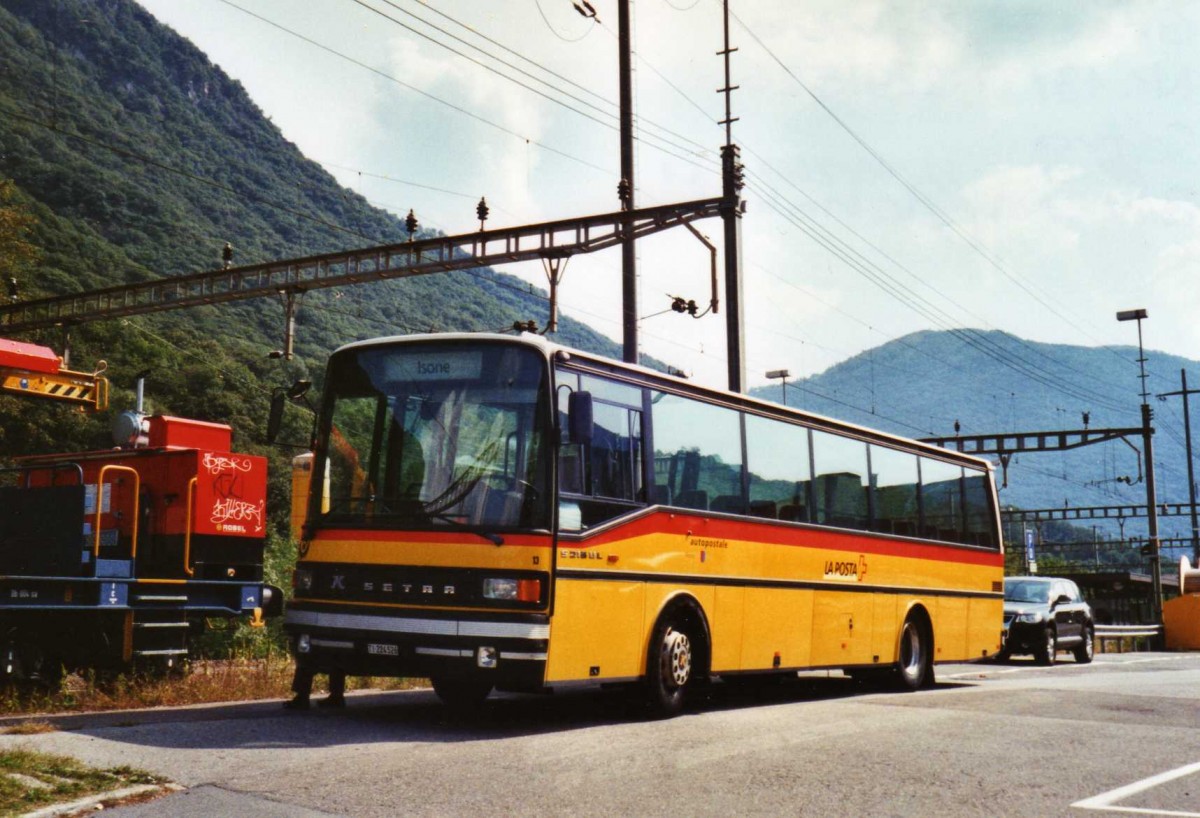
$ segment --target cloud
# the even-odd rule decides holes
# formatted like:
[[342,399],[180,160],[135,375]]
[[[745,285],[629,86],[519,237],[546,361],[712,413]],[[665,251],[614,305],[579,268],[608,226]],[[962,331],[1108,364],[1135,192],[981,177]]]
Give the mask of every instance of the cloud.
[[1156,3],[1128,5],[1028,3],[997,4],[853,2],[823,0],[806,4],[803,11],[782,3],[772,13],[755,9],[755,33],[804,80],[831,91],[834,85],[867,83],[879,89],[924,91],[952,85],[996,90],[1023,87],[1072,70],[1114,70],[1121,59],[1149,53],[1163,18]]
[[1071,250],[1078,245],[1080,237],[1079,228],[1071,214],[1080,210],[1071,197],[1072,184],[1083,180],[1084,174],[1080,169],[1067,166],[1050,167],[1027,165],[995,168],[965,188],[962,195],[970,215],[965,228],[995,251],[1024,246],[1037,247],[1039,252]]
[[[1016,44],[991,65],[982,65],[984,77],[991,86],[1023,86],[1035,81],[1073,70],[1112,70],[1119,58],[1137,55],[1143,51],[1148,32],[1152,27],[1143,7],[1132,6],[1098,11],[1090,7],[1078,7],[1081,17],[1072,19],[1078,28],[1067,26],[1044,28],[1028,41]],[[1068,17],[1060,6],[1052,5],[1044,9],[1052,18]]]

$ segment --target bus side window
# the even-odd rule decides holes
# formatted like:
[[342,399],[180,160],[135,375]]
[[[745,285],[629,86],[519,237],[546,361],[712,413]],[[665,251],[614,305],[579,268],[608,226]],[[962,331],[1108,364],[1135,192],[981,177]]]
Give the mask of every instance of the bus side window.
[[807,522],[810,502],[809,491],[811,480],[808,428],[754,415],[746,415],[747,467],[749,478],[750,515],[794,522]]
[[583,388],[592,395],[593,427],[591,443],[586,445],[566,440],[560,448],[559,471],[559,487],[562,495],[572,495],[564,504],[567,514],[560,507],[560,525],[565,530],[577,530],[595,525],[632,510],[647,500],[643,482],[643,439],[641,410],[641,389],[588,375],[580,376],[559,371],[558,382],[571,388],[558,390],[560,429],[567,430],[567,406],[570,389]]
[[989,481],[986,473],[968,469],[965,472],[963,496],[964,500],[967,537],[968,543],[994,549],[999,545],[994,541],[992,524],[993,516],[990,500]]
[[814,430],[812,443],[816,474],[814,479],[815,493],[815,522],[831,526],[863,530],[869,527],[867,488],[867,444],[863,441]]
[[742,484],[742,454],[740,413],[734,410],[678,395],[656,392],[651,399],[656,483],[668,486],[673,506],[693,509],[745,513],[746,507]]
[[918,493],[919,475],[916,455],[873,444],[870,449],[871,457],[871,489],[873,493],[873,530],[902,536],[917,536],[920,518],[919,497]]
[[963,470],[962,466],[926,457],[921,457],[921,498],[923,515],[922,534],[926,538],[952,542],[964,542],[964,524],[962,504],[963,492]]

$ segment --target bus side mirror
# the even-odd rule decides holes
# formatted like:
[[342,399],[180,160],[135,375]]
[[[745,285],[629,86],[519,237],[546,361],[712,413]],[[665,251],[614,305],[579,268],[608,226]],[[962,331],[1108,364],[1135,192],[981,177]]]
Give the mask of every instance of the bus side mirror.
[[285,404],[287,397],[283,391],[277,390],[272,396],[269,413],[267,426],[266,437],[268,443],[274,443],[278,436],[281,428]]
[[588,392],[576,391],[570,394],[568,398],[568,428],[571,442],[586,445],[591,445],[594,432],[593,407],[592,395]]

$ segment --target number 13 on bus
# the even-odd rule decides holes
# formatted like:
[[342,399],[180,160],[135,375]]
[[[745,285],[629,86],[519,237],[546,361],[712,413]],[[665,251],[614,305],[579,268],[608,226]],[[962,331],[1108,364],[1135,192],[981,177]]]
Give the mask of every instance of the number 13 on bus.
[[913,690],[932,684],[935,663],[985,659],[1001,648],[1003,555],[996,494],[988,462],[555,345],[535,336],[433,335],[372,340],[342,347],[330,359],[313,455],[299,457],[293,509],[302,546],[285,621],[298,664],[315,672],[427,677],[447,705],[477,705],[494,689],[543,692],[581,683],[640,684],[654,713],[674,715],[703,682],[835,668]]

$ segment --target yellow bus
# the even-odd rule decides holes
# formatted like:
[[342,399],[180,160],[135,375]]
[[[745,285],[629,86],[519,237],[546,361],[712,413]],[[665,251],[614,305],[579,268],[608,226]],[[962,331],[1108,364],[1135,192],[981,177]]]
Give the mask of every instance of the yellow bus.
[[549,343],[538,336],[432,335],[378,339],[344,346],[332,355],[326,376],[291,602],[284,619],[298,664],[316,672],[429,677],[442,700],[454,707],[479,703],[493,690],[550,691],[577,683],[640,683],[658,715],[678,713],[692,690],[710,680],[826,669],[888,678],[907,690],[932,684],[934,664],[992,657],[1001,647],[1003,555],[995,490],[989,462]]

